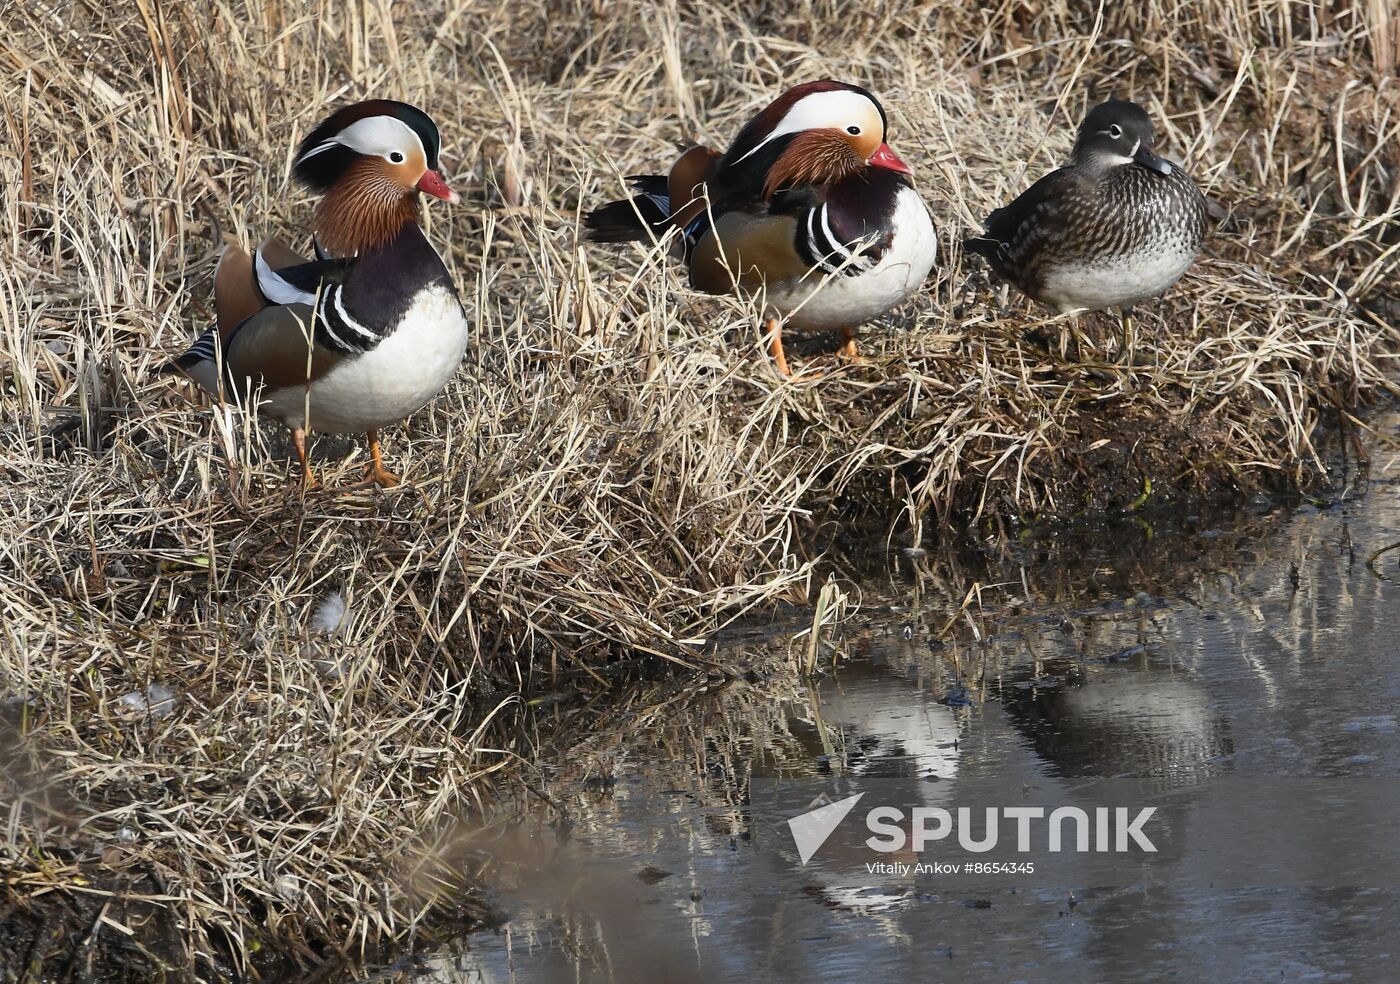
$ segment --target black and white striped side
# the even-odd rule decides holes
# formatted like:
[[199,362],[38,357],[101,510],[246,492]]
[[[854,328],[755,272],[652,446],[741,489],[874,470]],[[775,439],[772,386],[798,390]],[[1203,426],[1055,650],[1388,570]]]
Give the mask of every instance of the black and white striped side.
[[866,236],[848,243],[833,231],[830,221],[827,203],[823,204],[806,211],[798,220],[795,235],[795,247],[799,256],[811,266],[827,273],[848,276],[858,276],[873,269],[878,264],[879,256],[869,251],[878,237]]
[[300,303],[313,307],[317,311],[314,326],[316,342],[330,350],[348,354],[357,354],[373,349],[383,338],[379,332],[347,310],[343,296],[344,282],[340,279],[353,261],[330,258],[279,270],[273,270],[260,250],[255,256],[255,271],[259,289],[270,302],[283,305]]
[[220,341],[219,333],[217,327],[211,327],[202,333],[188,349],[173,360],[161,367],[161,371],[169,372],[178,370],[185,371],[202,361],[213,361],[217,358]]
[[323,286],[316,301],[315,338],[317,343],[329,349],[348,354],[358,354],[372,350],[382,341],[383,336],[370,326],[359,320],[344,306],[343,284],[326,282]]

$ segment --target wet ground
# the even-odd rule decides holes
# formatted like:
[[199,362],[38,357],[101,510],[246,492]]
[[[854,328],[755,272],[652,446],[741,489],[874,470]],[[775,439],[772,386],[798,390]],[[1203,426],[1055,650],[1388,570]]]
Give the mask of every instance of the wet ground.
[[[771,628],[731,640],[760,670],[751,680],[650,691],[578,719],[541,721],[541,730],[563,733],[540,776],[541,790],[569,815],[533,810],[485,849],[509,922],[432,958],[419,975],[422,982],[991,980],[1000,981],[1388,980],[1400,955],[1400,887],[1284,887],[1302,855],[1395,858],[1400,823],[1368,842],[1352,843],[1313,825],[1321,807],[1310,797],[1240,806],[1235,817],[1257,831],[1258,876],[1215,886],[1189,855],[1164,862],[1152,882],[1111,888],[1032,876],[966,891],[954,880],[862,879],[837,857],[803,865],[760,841],[747,805],[750,785],[775,776],[828,780],[903,779],[917,789],[999,781],[1009,790],[1088,777],[1163,777],[1199,796],[1241,778],[1400,781],[1400,552],[1400,468],[1396,445],[1375,444],[1367,482],[1339,471],[1339,485],[1325,499],[1284,505],[1259,501],[1232,515],[1158,517],[1072,531],[1044,532],[954,558],[879,550],[845,566],[843,581],[861,608],[822,642],[822,660],[838,659],[835,670],[809,686],[791,674],[761,669],[809,645]],[[1400,440],[1400,413],[1375,420],[1379,432]]]

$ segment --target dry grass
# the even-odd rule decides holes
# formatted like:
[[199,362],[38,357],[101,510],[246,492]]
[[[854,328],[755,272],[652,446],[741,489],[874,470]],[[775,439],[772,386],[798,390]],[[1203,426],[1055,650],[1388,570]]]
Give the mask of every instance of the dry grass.
[[[1154,499],[1315,482],[1322,472],[1311,440],[1322,410],[1353,407],[1380,389],[1396,342],[1400,102],[1393,78],[1400,24],[1385,5],[1258,0],[1112,5],[1013,2],[984,10],[943,4],[554,2],[115,4],[38,0],[0,5],[0,230],[0,496],[0,675],[10,732],[0,780],[6,914],[81,932],[24,952],[74,952],[151,937],[108,889],[151,894],[180,938],[160,959],[207,976],[218,961],[244,962],[258,941],[294,951],[304,941],[349,952],[410,934],[452,871],[416,864],[520,748],[518,695],[561,673],[601,677],[613,658],[640,653],[698,666],[697,641],[740,612],[809,594],[810,568],[798,537],[820,521],[898,520],[932,542],[971,522],[1136,507],[1150,478]],[[445,397],[388,437],[387,453],[414,486],[386,494],[354,488],[364,456],[333,440],[317,444],[328,492],[299,501],[277,430],[200,407],[150,370],[210,318],[209,283],[218,237],[304,229],[310,203],[286,183],[289,147],[332,103],[381,93],[415,101],[440,121],[446,169],[469,203],[428,213],[478,326],[465,367]],[[862,80],[882,95],[940,229],[941,261],[925,293],[867,336],[865,366],[799,355],[799,378],[781,383],[761,357],[753,308],[691,295],[657,255],[580,249],[577,214],[694,135],[721,144],[756,106],[788,83],[822,75]],[[1149,105],[1168,153],[1186,161],[1225,213],[1200,264],[1162,304],[1141,313],[1139,369],[1115,366],[1104,320],[1086,320],[1076,360],[1053,359],[1024,336],[1061,329],[1018,300],[1005,312],[955,246],[975,221],[1062,157],[1084,106],[1112,92]],[[313,612],[334,591],[348,602],[344,619],[317,635]],[[133,698],[155,684],[176,694],[147,714]]]

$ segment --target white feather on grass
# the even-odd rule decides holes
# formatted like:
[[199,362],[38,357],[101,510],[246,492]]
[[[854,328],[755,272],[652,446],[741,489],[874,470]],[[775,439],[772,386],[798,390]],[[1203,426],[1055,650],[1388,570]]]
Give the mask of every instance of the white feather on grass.
[[[316,668],[324,675],[333,680],[341,680],[345,673],[343,661],[325,652],[347,622],[348,606],[342,592],[336,590],[327,595],[317,607],[312,615],[308,629],[307,653],[313,657]],[[324,641],[318,641],[316,637],[325,637]]]
[[347,604],[341,591],[333,591],[324,598],[314,613],[311,621],[310,630],[312,635],[335,635],[344,623],[347,612]]
[[164,718],[173,712],[178,697],[174,688],[158,683],[150,684],[144,691],[132,691],[118,698],[117,703],[123,713],[133,717],[148,714],[153,718]]

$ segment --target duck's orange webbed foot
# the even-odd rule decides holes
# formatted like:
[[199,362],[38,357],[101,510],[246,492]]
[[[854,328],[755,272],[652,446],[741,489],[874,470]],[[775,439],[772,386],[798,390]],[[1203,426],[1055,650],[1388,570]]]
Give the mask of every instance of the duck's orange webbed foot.
[[838,356],[854,362],[864,361],[859,353],[854,328],[843,328],[842,333],[844,341],[837,351]]
[[767,320],[765,327],[770,343],[770,351],[776,368],[779,374],[785,377],[791,377],[791,372],[784,351],[781,333],[781,323],[777,318]]
[[384,468],[381,455],[381,451],[377,431],[372,430],[367,432],[371,461],[366,470],[366,479],[373,482],[383,488],[392,488],[400,484],[400,477]]
[[304,429],[296,428],[292,433],[294,446],[300,463],[302,474],[302,485],[304,491],[313,491],[319,488],[319,484],[314,475],[309,464],[309,459],[306,447],[306,434]]

